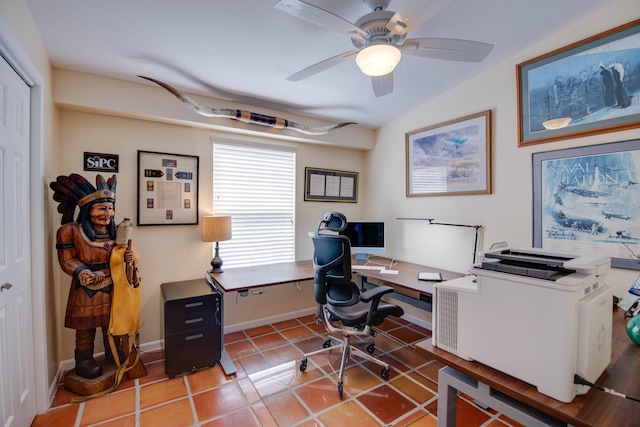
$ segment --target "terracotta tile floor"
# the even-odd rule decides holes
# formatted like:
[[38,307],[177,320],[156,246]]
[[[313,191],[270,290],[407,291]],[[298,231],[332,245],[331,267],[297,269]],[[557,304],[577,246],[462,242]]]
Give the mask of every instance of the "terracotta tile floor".
[[[411,426],[416,427],[437,426],[437,371],[443,365],[417,352],[412,344],[429,336],[429,331],[400,319],[387,319],[381,326],[375,339],[375,356],[392,365],[388,382],[380,378],[380,368],[371,362],[350,361],[345,374],[343,399],[338,396],[336,381],[339,364],[338,351],[311,356],[305,373],[299,372],[299,361],[303,353],[320,349],[326,336],[323,326],[315,325],[313,315],[225,335],[225,347],[239,372],[227,377],[219,365],[190,374],[169,379],[164,372],[163,351],[144,354],[143,359],[149,375],[142,378],[123,382],[117,390],[101,398],[71,405],[70,400],[74,395],[59,386],[51,408],[47,413],[36,417],[31,427],[79,427],[88,426],[159,427],[200,426],[204,427],[301,426],[351,427],[364,426]],[[487,426],[493,427],[520,426],[516,422],[491,410],[484,410],[474,405],[466,395],[458,398],[458,425],[466,427]]]

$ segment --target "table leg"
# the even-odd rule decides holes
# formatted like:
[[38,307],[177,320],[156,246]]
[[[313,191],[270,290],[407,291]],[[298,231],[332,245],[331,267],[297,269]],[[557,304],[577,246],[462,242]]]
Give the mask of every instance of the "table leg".
[[457,405],[457,389],[453,387],[450,381],[453,378],[448,375],[445,367],[439,370],[438,379],[438,399],[437,410],[438,408],[437,423],[438,427],[456,427]]

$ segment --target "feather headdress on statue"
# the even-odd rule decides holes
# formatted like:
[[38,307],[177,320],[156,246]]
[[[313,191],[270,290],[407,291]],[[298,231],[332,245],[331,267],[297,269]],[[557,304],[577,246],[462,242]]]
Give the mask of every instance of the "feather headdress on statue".
[[74,216],[76,207],[80,207],[80,211],[77,221],[81,222],[82,213],[85,208],[99,201],[106,201],[115,203],[116,181],[116,174],[107,180],[101,175],[96,175],[96,185],[95,187],[81,175],[75,174],[71,174],[68,176],[58,176],[56,181],[50,183],[50,187],[54,192],[53,199],[59,203],[57,211],[62,214],[61,225],[74,221]]

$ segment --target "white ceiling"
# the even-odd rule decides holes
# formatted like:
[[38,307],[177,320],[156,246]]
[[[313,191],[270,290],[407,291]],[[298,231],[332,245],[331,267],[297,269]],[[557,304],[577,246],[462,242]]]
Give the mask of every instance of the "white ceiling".
[[[336,122],[353,121],[364,127],[377,128],[568,26],[615,2],[611,0],[435,0],[446,4],[443,9],[409,32],[408,38],[435,37],[466,39],[493,44],[494,48],[482,63],[444,61],[404,55],[395,72],[394,93],[378,98],[374,96],[369,77],[362,74],[352,59],[299,82],[286,81],[286,77],[322,60],[354,49],[349,36],[303,21],[273,7],[277,0],[27,0],[51,61],[54,67],[149,84],[135,76],[144,75],[166,82],[184,92],[228,99],[255,106],[255,112],[261,113],[260,107],[300,113]],[[304,0],[353,22],[370,11],[362,0]],[[388,10],[395,11],[407,0],[391,0]],[[208,107],[216,108],[214,99]]]

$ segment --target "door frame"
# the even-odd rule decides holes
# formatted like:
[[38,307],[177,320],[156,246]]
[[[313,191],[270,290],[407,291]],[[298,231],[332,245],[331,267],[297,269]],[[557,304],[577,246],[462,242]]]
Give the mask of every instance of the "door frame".
[[30,88],[30,146],[29,150],[30,180],[30,194],[29,198],[30,208],[31,262],[31,280],[34,362],[34,369],[36,413],[45,413],[49,407],[50,397],[48,380],[47,355],[45,304],[45,239],[44,190],[43,128],[44,102],[44,80],[28,56],[22,48],[2,19],[0,17],[0,54],[26,83]]

